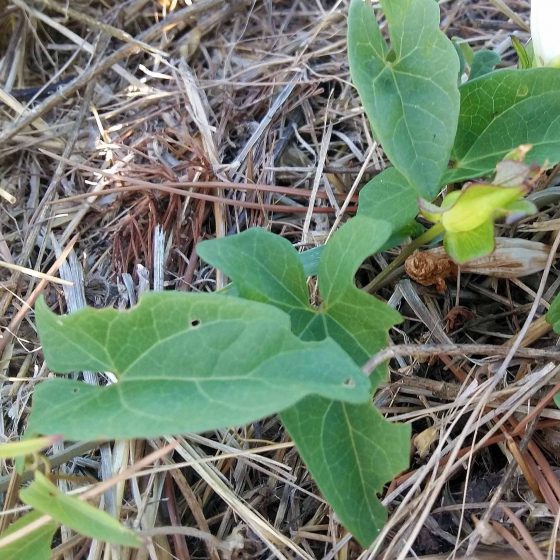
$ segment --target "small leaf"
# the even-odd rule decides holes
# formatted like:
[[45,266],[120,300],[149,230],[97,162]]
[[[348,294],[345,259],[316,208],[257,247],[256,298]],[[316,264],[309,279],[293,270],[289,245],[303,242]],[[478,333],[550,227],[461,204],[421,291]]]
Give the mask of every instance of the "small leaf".
[[55,520],[79,533],[92,538],[129,547],[138,548],[141,544],[141,540],[133,531],[123,526],[115,519],[101,510],[73,496],[65,495],[40,472],[36,471],[34,480],[30,486],[20,491],[20,497],[23,502],[33,507],[41,513],[50,515]]
[[512,45],[515,51],[518,56],[519,64],[519,69],[528,69],[532,67],[532,60],[533,56],[532,51],[532,47],[530,53],[527,46],[523,45],[519,39],[515,36],[511,36]]
[[474,53],[469,79],[472,80],[489,73],[495,69],[496,65],[500,63],[501,59],[500,55],[494,51],[486,49],[480,49]]
[[[162,435],[209,430],[224,426],[244,424],[288,407],[307,395],[315,394],[357,402],[366,402],[368,382],[360,370],[333,340],[326,339],[318,343],[304,343],[291,333],[289,316],[271,306],[215,294],[166,293],[147,293],[135,308],[127,311],[85,309],[65,317],[55,316],[42,301],[37,304],[37,324],[47,363],[55,372],[66,373],[79,370],[111,371],[119,382],[104,388],[68,380],[47,380],[36,387],[29,425],[30,433],[61,434],[72,440],[108,438],[158,437]],[[272,288],[295,304],[304,296],[303,291],[287,295],[277,286]]]
[[556,334],[560,334],[560,295],[556,295],[556,296],[552,302],[548,311],[546,317],[547,322],[551,325],[553,329]]
[[[304,270],[296,252],[289,241],[281,237],[265,233],[255,227],[240,234],[224,238],[224,243],[231,251],[223,251],[222,247],[215,241],[204,241],[198,244],[197,249],[198,255],[211,264],[216,251],[220,251],[221,267],[223,271],[235,281],[235,272],[231,273],[238,266],[245,266],[250,263],[251,269],[246,281],[237,286],[240,295],[247,299],[275,304],[279,308],[288,313],[295,308],[307,308],[309,298]],[[262,294],[260,286],[264,283],[268,286],[267,295]],[[265,244],[261,243],[262,233],[269,237],[269,242]]]
[[358,215],[373,219],[385,221],[391,225],[393,232],[397,232],[410,224],[418,214],[418,192],[396,168],[391,167],[386,169],[367,183],[360,192],[358,211]]
[[[12,543],[0,548],[0,559],[5,560],[49,560],[51,557],[51,543],[59,524],[52,520]],[[26,514],[10,525],[6,531],[0,535],[0,539],[7,537],[20,530],[28,526],[42,516],[40,512],[33,511]]]
[[468,82],[461,87],[461,109],[457,134],[452,154],[454,165],[445,175],[444,184],[491,174],[497,163],[511,151],[523,144],[534,145],[526,158],[526,162],[552,166],[560,161],[560,68],[537,68],[526,70],[499,70]]
[[441,178],[447,166],[456,130],[459,110],[459,97],[457,81],[459,66],[458,56],[452,43],[439,28],[439,6],[434,0],[382,0],[381,4],[389,27],[390,45],[385,42],[370,3],[362,0],[352,0],[350,4],[348,27],[348,53],[352,80],[358,91],[374,134],[392,163],[425,198],[432,199],[440,189]]
[[[237,235],[201,242],[197,246],[197,253],[202,259],[223,271],[233,281],[239,296],[247,299],[269,303],[286,312],[290,316],[293,330],[295,324],[306,324],[315,316],[315,312],[309,307],[306,275],[297,252],[286,239],[258,228],[252,228]],[[285,270],[291,270],[293,274],[287,274]]]
[[[556,334],[560,334],[560,295],[557,294],[552,302],[548,311],[546,315],[546,321],[551,325],[553,329]],[[557,393],[554,398],[555,403],[558,408],[560,408],[560,393]]]

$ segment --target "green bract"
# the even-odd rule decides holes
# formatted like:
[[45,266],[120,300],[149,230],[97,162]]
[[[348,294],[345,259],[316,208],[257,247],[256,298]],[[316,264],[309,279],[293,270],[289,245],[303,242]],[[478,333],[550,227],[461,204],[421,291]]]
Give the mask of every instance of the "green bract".
[[520,217],[536,211],[535,205],[526,200],[521,200],[526,193],[526,187],[512,187],[488,184],[471,184],[461,191],[455,191],[446,196],[439,208],[424,201],[421,206],[421,213],[428,220],[440,226],[444,235],[444,245],[449,256],[459,264],[484,256],[492,252],[494,248],[494,220],[508,216]]

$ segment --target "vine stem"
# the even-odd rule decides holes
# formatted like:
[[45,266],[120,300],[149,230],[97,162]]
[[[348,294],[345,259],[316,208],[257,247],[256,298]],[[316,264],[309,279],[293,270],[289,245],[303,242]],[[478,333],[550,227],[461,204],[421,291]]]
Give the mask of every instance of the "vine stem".
[[417,238],[403,248],[398,256],[384,269],[369,283],[362,289],[369,293],[373,293],[382,287],[387,278],[397,269],[402,265],[411,254],[423,245],[432,241],[445,232],[441,222],[434,225]]

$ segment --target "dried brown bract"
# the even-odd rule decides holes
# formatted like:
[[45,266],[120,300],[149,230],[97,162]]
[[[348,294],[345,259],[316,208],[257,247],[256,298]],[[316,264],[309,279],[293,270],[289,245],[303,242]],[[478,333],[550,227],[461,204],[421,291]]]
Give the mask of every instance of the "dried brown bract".
[[447,314],[444,319],[445,319],[447,330],[448,332],[453,331],[459,328],[466,322],[475,318],[475,314],[472,310],[467,308],[463,306],[454,306]]
[[457,272],[457,265],[443,251],[441,255],[428,252],[423,252],[417,251],[410,256],[405,262],[405,271],[409,277],[419,284],[426,286],[435,286],[436,290],[441,293],[445,291],[446,287],[446,279],[451,276],[456,276]]

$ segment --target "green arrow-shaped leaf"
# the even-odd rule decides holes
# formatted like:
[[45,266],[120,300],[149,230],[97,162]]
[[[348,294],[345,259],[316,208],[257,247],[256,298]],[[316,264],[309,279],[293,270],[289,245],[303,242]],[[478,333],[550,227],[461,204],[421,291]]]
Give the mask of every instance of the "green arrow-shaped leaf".
[[361,371],[332,339],[306,343],[292,334],[288,315],[271,306],[215,294],[168,293],[146,293],[138,306],[128,311],[86,309],[65,317],[55,316],[41,301],[37,306],[37,324],[47,363],[52,370],[63,373],[85,369],[112,372],[119,379],[117,383],[104,387],[91,386],[77,381],[49,380],[37,386],[29,426],[31,433],[62,434],[68,439],[156,437],[161,435],[208,430],[231,425],[240,425],[287,408],[307,395],[316,394],[352,402],[365,402],[368,397],[368,382]]
[[348,27],[348,53],[352,80],[359,93],[374,134],[392,163],[425,198],[432,199],[440,189],[440,180],[447,166],[456,131],[459,108],[459,95],[457,83],[459,60],[453,44],[439,29],[439,7],[435,0],[380,0],[389,27],[390,45],[385,42],[370,4],[361,0],[351,0]]
[[[366,257],[376,251],[387,239],[392,230],[388,223],[359,216],[349,222],[332,237],[322,255],[319,268],[319,282],[323,303],[318,309],[312,308],[304,295],[302,272],[287,276],[282,273],[283,267],[301,267],[296,252],[288,241],[259,229],[250,230],[239,235],[198,244],[199,256],[221,269],[232,278],[241,296],[273,302],[291,315],[293,331],[308,340],[320,340],[328,336],[334,338],[360,365],[387,343],[388,329],[400,320],[399,314],[380,301],[356,288],[353,280],[356,269]],[[408,465],[409,426],[389,424],[372,405],[347,405],[323,398],[310,397],[282,413],[281,417],[320,489],[346,527],[366,546],[374,539],[385,520],[385,513],[376,496],[386,482]],[[372,380],[372,389],[383,373],[379,370]],[[287,291],[292,295],[279,301],[279,293]],[[281,291],[278,286],[279,281],[283,286]]]

